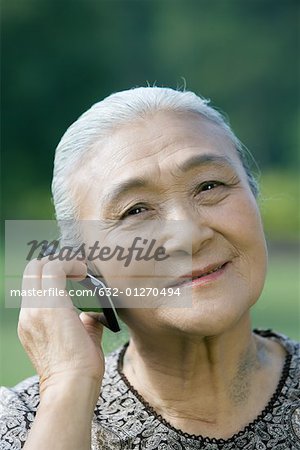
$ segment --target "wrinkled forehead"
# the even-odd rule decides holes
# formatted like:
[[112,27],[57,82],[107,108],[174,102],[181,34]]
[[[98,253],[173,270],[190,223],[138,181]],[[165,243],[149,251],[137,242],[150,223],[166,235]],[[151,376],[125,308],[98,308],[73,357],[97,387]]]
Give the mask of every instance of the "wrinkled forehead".
[[149,170],[152,165],[158,164],[166,166],[179,162],[189,153],[198,152],[213,152],[219,155],[224,155],[239,163],[239,157],[230,138],[222,128],[196,113],[158,112],[136,120],[119,127],[111,132],[104,141],[96,142],[90,153],[91,158],[94,162],[94,168],[91,168],[91,172],[97,171],[101,166],[101,174],[103,178],[123,175],[124,170],[135,172],[146,165]]
[[71,182],[76,199],[83,213],[92,198],[95,203],[101,202],[102,195],[106,193],[117,183],[133,177],[148,178],[152,176],[165,183],[171,179],[177,167],[182,166],[186,160],[196,155],[203,155],[227,160],[232,167],[243,176],[244,170],[236,150],[230,138],[221,127],[195,113],[173,113],[160,112],[137,119],[115,129],[103,140],[96,142],[84,160],[80,164],[71,177]]

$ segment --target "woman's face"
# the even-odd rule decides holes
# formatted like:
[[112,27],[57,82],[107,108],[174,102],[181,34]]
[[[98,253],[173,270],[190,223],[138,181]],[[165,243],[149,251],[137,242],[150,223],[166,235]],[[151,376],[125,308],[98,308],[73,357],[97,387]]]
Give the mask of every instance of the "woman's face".
[[[156,331],[160,329],[181,333],[215,335],[233,326],[258,299],[264,284],[267,259],[265,241],[259,212],[256,201],[249,187],[245,171],[231,142],[220,128],[194,113],[159,112],[116,129],[106,140],[95,144],[89,162],[76,173],[77,183],[77,199],[80,203],[81,218],[105,223],[106,245],[112,245],[116,238],[128,248],[129,236],[141,236],[146,223],[163,224],[160,234],[154,226],[158,244],[164,246],[169,258],[161,267],[165,270],[170,266],[173,275],[179,276],[193,271],[221,267],[214,274],[200,278],[190,286],[181,286],[182,295],[192,299],[191,306],[182,308],[131,308],[123,311],[123,317],[131,328]],[[124,261],[111,262],[96,261],[97,268],[103,275],[110,286],[126,288],[130,279],[138,274],[157,276],[158,264],[133,260],[124,268]],[[125,277],[117,282],[112,278],[117,272]],[[131,178],[139,179],[138,183],[122,185]],[[168,228],[167,224],[180,224],[180,232],[174,227]]]

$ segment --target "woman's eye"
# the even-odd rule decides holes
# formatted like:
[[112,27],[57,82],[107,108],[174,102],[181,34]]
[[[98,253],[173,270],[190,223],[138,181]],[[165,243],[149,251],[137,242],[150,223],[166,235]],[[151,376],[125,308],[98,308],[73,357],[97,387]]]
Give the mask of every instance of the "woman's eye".
[[122,218],[127,218],[125,217],[131,216],[138,215],[146,211],[146,208],[141,206],[138,206],[134,207],[125,212],[122,216]]
[[207,182],[201,183],[198,188],[197,191],[200,192],[213,190],[215,188],[221,185],[223,185],[223,183],[216,181],[209,181]]

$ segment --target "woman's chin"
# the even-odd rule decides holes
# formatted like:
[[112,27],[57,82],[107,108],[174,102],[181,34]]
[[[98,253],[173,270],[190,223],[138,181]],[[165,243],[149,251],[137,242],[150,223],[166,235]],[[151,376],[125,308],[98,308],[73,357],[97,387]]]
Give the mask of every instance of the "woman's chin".
[[198,306],[199,307],[169,309],[166,314],[161,314],[161,318],[165,323],[166,326],[171,328],[175,332],[196,336],[212,336],[219,335],[229,330],[236,325],[243,315],[248,314],[248,308],[243,310],[242,309],[227,305],[227,307],[221,306],[217,306],[214,304],[206,308]]

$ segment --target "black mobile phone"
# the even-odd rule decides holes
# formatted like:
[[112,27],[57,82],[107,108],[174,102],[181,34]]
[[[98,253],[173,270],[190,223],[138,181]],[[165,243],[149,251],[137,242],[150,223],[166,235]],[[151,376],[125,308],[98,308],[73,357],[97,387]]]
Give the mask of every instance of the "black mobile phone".
[[[104,325],[112,331],[116,332],[120,331],[120,327],[117,318],[117,314],[114,305],[110,296],[107,292],[107,287],[104,282],[95,276],[88,270],[87,277],[83,280],[79,281],[79,285],[80,284],[90,290],[93,290],[101,308],[105,319]],[[102,288],[106,294],[105,295],[99,294]]]

